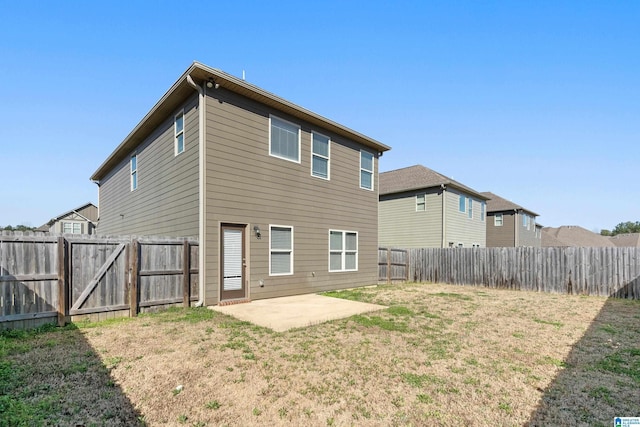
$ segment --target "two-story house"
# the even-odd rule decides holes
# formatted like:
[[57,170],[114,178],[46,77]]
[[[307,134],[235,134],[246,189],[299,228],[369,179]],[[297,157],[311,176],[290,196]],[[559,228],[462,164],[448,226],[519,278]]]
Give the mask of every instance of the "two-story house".
[[386,172],[380,174],[379,241],[380,246],[408,248],[433,247],[485,247],[486,239],[485,219],[486,215],[485,196],[471,188],[422,165],[413,166]]
[[486,225],[487,247],[516,247],[520,246],[537,247],[541,247],[542,235],[542,227],[536,223],[536,218],[538,214],[519,205],[511,201],[498,196],[491,192],[485,192],[481,193],[487,198],[487,221]]
[[98,218],[98,209],[94,204],[90,202],[59,215],[51,219],[45,224],[38,228],[38,231],[54,234],[58,234],[62,233],[67,234],[95,234],[95,228]]
[[131,234],[137,235],[192,236],[199,238],[199,304],[212,305],[219,303],[301,294],[377,283],[377,261],[378,159],[389,147],[375,140],[303,108],[225,72],[194,62],[90,178],[98,184],[100,214],[98,232],[102,235]]

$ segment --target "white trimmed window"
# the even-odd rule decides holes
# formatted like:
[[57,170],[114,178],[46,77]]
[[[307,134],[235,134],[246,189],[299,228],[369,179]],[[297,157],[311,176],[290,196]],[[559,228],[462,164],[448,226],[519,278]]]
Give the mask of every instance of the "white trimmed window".
[[473,217],[473,202],[472,198],[469,197],[468,200],[468,217],[472,219]]
[[503,214],[501,213],[494,215],[494,226],[498,227],[503,225]]
[[181,153],[185,151],[184,132],[184,111],[182,111],[175,116],[174,125],[175,154],[176,156]]
[[274,116],[270,116],[270,138],[269,142],[270,148],[270,155],[276,157],[295,162],[300,163],[300,126],[294,124],[278,118]]
[[363,150],[361,150],[360,163],[360,188],[371,190],[373,190],[373,182],[374,160],[373,154]]
[[138,185],[137,164],[137,154],[133,154],[130,159],[130,173],[131,191],[136,190]]
[[330,138],[315,132],[312,132],[312,161],[311,174],[313,176],[329,180],[330,156]]
[[483,202],[481,202],[481,221],[483,222],[485,221],[486,211],[486,204],[483,200]]
[[416,211],[425,211],[426,209],[426,194],[420,194],[416,195]]
[[289,275],[293,274],[293,227],[289,226],[270,225],[270,263],[269,276],[285,275]]
[[358,236],[357,232],[334,230],[329,230],[329,272],[350,271],[358,271]]
[[67,234],[82,234],[82,224],[77,222],[62,222],[62,233]]
[[459,211],[463,213],[467,212],[466,211],[466,197],[462,195],[459,195]]

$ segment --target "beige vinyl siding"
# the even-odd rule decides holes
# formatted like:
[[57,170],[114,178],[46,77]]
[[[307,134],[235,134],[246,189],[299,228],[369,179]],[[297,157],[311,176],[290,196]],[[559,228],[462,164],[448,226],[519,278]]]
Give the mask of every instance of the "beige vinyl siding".
[[[515,247],[514,212],[510,211],[511,212],[492,212],[487,214],[487,247]],[[495,227],[495,215],[501,213],[503,217],[503,225]]]
[[[206,220],[207,227],[206,250],[206,304],[217,304],[219,295],[219,233],[221,223],[248,224],[247,239],[249,298],[256,299],[298,294],[377,283],[377,193],[359,188],[359,166],[361,146],[324,129],[316,127],[220,88],[209,94],[218,98],[207,97]],[[301,126],[301,163],[296,163],[269,156],[269,113]],[[294,227],[294,257],[293,274],[288,276],[269,276],[269,224]],[[329,229],[358,232],[358,272],[329,272]],[[331,180],[324,180],[311,176],[311,131],[317,131],[331,138]],[[257,225],[263,234],[259,240],[255,235],[252,228]],[[376,172],[378,166],[377,153],[374,153]],[[260,287],[260,280],[264,280],[264,287]]]
[[535,227],[535,223],[532,221],[536,218],[532,215],[529,215],[529,219],[530,223],[528,228],[522,224],[522,217],[523,213],[519,212],[518,215],[516,224],[518,228],[518,239],[517,246],[524,246],[541,247],[541,239],[536,238]]
[[[438,189],[428,189],[426,190],[386,195],[380,197],[379,210],[379,246],[384,247],[414,248],[429,247],[440,247],[442,240],[442,198],[438,193]],[[426,201],[425,211],[416,211],[416,195],[426,193],[425,201]]]
[[[186,237],[197,237],[199,228],[198,207],[198,103],[197,96],[193,95],[181,106],[168,114],[166,120],[145,139],[137,148],[138,188],[131,192],[130,181],[130,157],[128,156],[100,182],[99,195],[100,217],[97,233],[101,235],[128,235],[132,234]],[[183,109],[185,114],[185,151],[176,156],[174,145],[174,114]]]
[[[449,246],[449,242],[453,242],[454,247],[461,243],[464,247],[472,247],[472,245],[486,246],[486,226],[485,222],[481,220],[481,201],[477,199],[472,198],[473,206],[473,218],[468,218],[468,194],[459,192],[455,190],[447,189],[445,193],[446,195],[445,232],[444,247]],[[465,212],[460,212],[459,207],[459,197],[462,193],[467,199],[465,202]]]

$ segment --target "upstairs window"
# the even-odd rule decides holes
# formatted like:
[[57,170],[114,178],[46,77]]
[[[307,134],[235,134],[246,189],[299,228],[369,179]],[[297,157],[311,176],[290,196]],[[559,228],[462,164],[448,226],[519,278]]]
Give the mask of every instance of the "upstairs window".
[[426,195],[424,194],[419,194],[417,195],[416,196],[416,211],[425,211],[426,209]]
[[137,168],[137,154],[135,154],[131,156],[130,161],[130,177],[131,191],[136,190],[138,185]]
[[503,214],[499,213],[494,215],[494,226],[498,227],[503,225]]
[[469,197],[468,200],[468,217],[472,219],[473,217],[473,202],[472,198]]
[[313,132],[312,135],[312,165],[311,174],[313,176],[329,180],[329,152],[330,146],[329,148],[330,139],[323,135]]
[[466,197],[462,195],[460,195],[459,198],[459,211],[463,213],[467,212],[466,211]]
[[63,222],[62,225],[62,232],[65,234],[82,234],[82,224],[77,222]]
[[358,267],[358,236],[356,232],[331,230],[329,232],[329,272],[348,271],[357,271]]
[[293,274],[293,227],[287,226],[270,226],[270,275],[289,275]]
[[485,202],[481,202],[481,221],[483,222],[485,221],[486,209],[486,204]]
[[270,116],[270,155],[276,157],[295,162],[300,163],[300,127],[296,125],[273,116]]
[[175,154],[176,156],[184,151],[185,147],[184,140],[184,112],[182,111],[175,116],[174,125]]
[[363,150],[360,153],[360,188],[371,190],[373,190],[373,179],[374,161],[373,154]]

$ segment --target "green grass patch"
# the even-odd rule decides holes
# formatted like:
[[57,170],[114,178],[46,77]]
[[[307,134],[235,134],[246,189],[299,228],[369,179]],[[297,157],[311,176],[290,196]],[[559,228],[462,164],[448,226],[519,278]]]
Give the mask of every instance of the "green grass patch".
[[403,380],[408,384],[414,387],[420,388],[427,384],[445,384],[446,381],[438,377],[431,375],[425,374],[419,375],[412,373],[403,373],[402,376]]
[[349,300],[355,301],[366,302],[371,302],[374,296],[367,292],[361,291],[363,290],[354,289],[352,290],[330,291],[322,293],[321,295],[331,297]]
[[216,312],[205,307],[193,307],[189,308],[179,307],[172,307],[160,312],[149,315],[158,319],[162,322],[180,322],[197,323],[210,320],[214,318],[218,315]]
[[385,310],[386,312],[395,316],[413,316],[415,313],[411,310],[403,306],[393,306],[391,307],[390,307]]
[[640,348],[634,348],[621,350],[607,356],[596,365],[600,370],[626,376],[632,379],[637,383],[640,383]]
[[533,318],[534,322],[542,324],[551,325],[555,327],[556,329],[560,329],[564,324],[560,322],[543,320],[544,319],[536,319],[538,318],[534,319]]
[[408,327],[406,323],[397,321],[393,319],[385,319],[381,317],[377,316],[370,316],[356,315],[352,316],[351,320],[363,326],[368,327],[377,327],[384,330],[391,331],[404,332],[408,331]]
[[474,299],[471,296],[457,293],[439,292],[440,293],[429,294],[432,296],[442,297],[455,299],[464,300],[470,300]]

